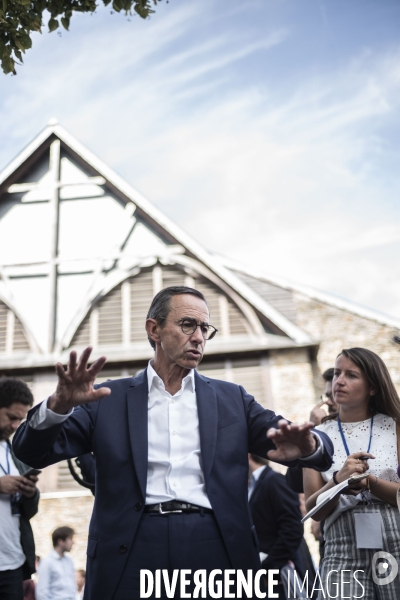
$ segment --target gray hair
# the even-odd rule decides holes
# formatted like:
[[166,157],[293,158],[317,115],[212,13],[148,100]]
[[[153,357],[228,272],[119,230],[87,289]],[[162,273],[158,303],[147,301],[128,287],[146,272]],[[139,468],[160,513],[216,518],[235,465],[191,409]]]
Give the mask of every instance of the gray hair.
[[[153,319],[162,324],[167,318],[170,311],[170,302],[172,297],[178,295],[190,294],[196,296],[202,300],[207,304],[204,295],[199,291],[193,288],[184,286],[170,286],[157,293],[153,299],[147,314],[146,319]],[[155,349],[155,342],[148,337],[150,345]]]

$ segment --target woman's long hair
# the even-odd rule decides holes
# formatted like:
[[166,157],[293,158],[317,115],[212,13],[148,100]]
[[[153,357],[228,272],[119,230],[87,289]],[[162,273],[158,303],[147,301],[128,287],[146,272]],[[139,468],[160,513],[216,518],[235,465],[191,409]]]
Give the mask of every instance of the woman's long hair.
[[[338,357],[342,355],[346,357],[358,366],[365,375],[371,387],[376,391],[375,395],[370,396],[370,402],[369,407],[372,414],[381,413],[391,417],[400,424],[400,399],[387,368],[382,359],[376,354],[370,350],[358,347],[342,350]],[[337,418],[338,412],[323,418],[322,422]]]

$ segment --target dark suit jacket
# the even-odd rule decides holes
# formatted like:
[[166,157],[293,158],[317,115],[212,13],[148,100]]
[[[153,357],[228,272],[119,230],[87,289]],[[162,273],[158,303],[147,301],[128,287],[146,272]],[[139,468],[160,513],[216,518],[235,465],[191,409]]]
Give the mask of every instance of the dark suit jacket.
[[[36,406],[29,412],[28,419],[16,432],[13,443],[16,456],[33,466],[39,468],[93,451],[96,458],[96,497],[89,531],[88,546],[87,583],[85,589],[85,600],[110,600],[115,590],[129,554],[145,504],[147,476],[148,438],[148,395],[147,370],[136,377],[111,381],[101,384],[111,389],[111,395],[98,401],[77,408],[63,424],[43,430],[36,430],[28,425]],[[202,463],[207,493],[234,569],[259,569],[257,540],[247,501],[248,452],[263,456],[275,446],[266,436],[266,430],[276,425],[280,417],[262,407],[239,386],[226,382],[208,379],[196,373],[195,380],[198,410]],[[333,447],[328,437],[320,434],[327,451],[315,467],[327,471],[332,461]]]
[[265,569],[281,569],[290,559],[302,573],[303,567],[298,550],[303,537],[303,527],[301,523],[301,516],[298,495],[289,488],[283,475],[274,471],[267,465],[256,483],[249,502],[254,525],[258,537],[260,551],[269,555],[262,565]]
[[[35,495],[31,498],[22,495],[19,504],[21,516],[20,517],[20,522],[21,546],[26,558],[26,560],[23,566],[23,579],[30,579],[32,574],[36,572],[35,563],[35,544],[32,529],[30,523],[30,519],[38,512],[39,494],[39,490],[37,490]],[[11,452],[13,460],[20,474],[22,474],[28,470],[28,465],[23,463],[15,457],[12,447]]]

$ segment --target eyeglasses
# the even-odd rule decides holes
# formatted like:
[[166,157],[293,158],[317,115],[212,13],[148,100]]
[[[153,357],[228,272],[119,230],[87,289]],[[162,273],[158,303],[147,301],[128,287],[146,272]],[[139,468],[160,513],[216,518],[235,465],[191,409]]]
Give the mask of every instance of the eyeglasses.
[[185,318],[181,319],[177,322],[180,326],[183,333],[187,335],[193,335],[199,326],[201,331],[204,340],[209,340],[213,338],[216,334],[218,330],[214,326],[204,323],[198,324],[195,319]]

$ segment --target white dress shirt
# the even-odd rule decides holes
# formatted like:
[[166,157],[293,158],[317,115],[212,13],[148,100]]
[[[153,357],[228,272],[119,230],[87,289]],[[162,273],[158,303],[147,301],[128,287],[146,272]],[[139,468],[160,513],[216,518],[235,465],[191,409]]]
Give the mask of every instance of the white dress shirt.
[[[254,491],[256,484],[258,481],[262,473],[266,467],[266,465],[263,465],[253,471],[251,475],[249,488],[248,489],[248,499],[250,500],[251,497]],[[260,560],[261,564],[268,556],[268,554],[263,552],[259,552]]]
[[204,477],[201,464],[200,435],[195,385],[194,370],[190,370],[188,374],[183,380],[180,390],[173,396],[165,390],[164,384],[153,368],[150,361],[147,370],[149,395],[148,412],[148,468],[146,498],[146,504],[153,504],[175,499],[192,503],[207,508],[211,507],[205,488]]
[[248,499],[250,500],[255,488],[255,486],[259,478],[264,470],[266,466],[267,465],[263,465],[253,471],[251,475],[250,480],[248,491]]
[[77,587],[76,582],[74,565],[72,559],[65,554],[61,557],[54,549],[49,555],[40,561],[38,569],[38,579],[35,591],[36,600],[76,600]]

